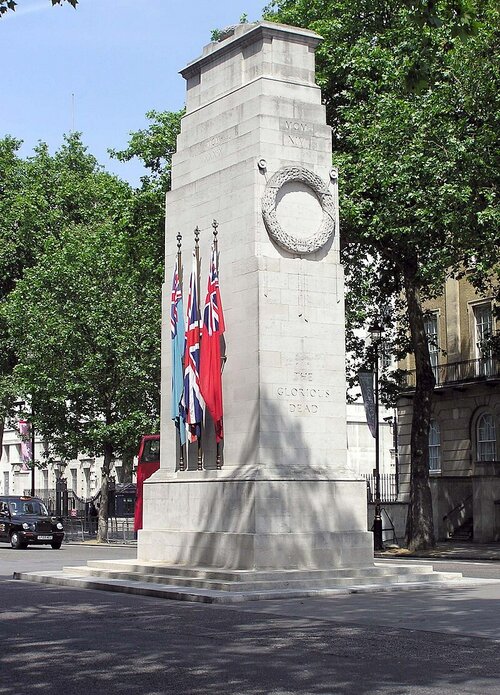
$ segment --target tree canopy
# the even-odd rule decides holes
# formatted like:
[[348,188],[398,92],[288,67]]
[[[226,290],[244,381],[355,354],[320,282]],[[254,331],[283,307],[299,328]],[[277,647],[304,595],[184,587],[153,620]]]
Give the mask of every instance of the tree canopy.
[[[107,499],[106,488],[112,456],[134,454],[141,434],[157,430],[159,413],[161,289],[163,262],[163,229],[157,218],[161,196],[156,188],[152,194],[145,184],[139,192],[103,170],[84,147],[78,134],[71,134],[53,156],[42,143],[31,157],[23,161],[17,153],[20,143],[10,137],[0,141],[0,283],[0,334],[2,359],[0,385],[5,410],[14,396],[23,397],[32,406],[34,427],[50,444],[50,453],[67,461],[78,452],[104,456],[102,498]],[[100,538],[105,537],[106,508],[101,504]]]
[[[2,15],[9,11],[15,11],[15,10],[19,3],[14,0],[0,0],[0,19]],[[78,4],[78,0],[50,0],[52,6],[60,5],[66,2],[75,8]]]
[[473,283],[484,284],[498,269],[498,117],[499,72],[497,63],[499,31],[498,5],[489,0],[417,0],[404,2],[381,0],[276,0],[266,10],[269,19],[313,29],[325,38],[317,51],[317,73],[333,134],[333,158],[340,171],[341,191],[340,210],[348,290],[349,328],[371,321],[389,302],[393,309],[385,318],[394,341],[392,350],[399,358],[409,350],[415,355],[417,379],[412,428],[412,484],[409,519],[409,539],[411,547],[425,547],[434,543],[428,474],[427,443],[434,381],[424,327],[423,300],[440,292],[447,276],[468,273]]

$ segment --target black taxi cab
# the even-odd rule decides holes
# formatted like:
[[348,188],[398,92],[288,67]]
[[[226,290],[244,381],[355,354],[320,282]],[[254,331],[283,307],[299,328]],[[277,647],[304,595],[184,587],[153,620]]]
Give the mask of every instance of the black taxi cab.
[[30,545],[37,545],[48,544],[54,549],[60,549],[64,536],[63,524],[60,519],[49,515],[44,503],[36,497],[22,496],[0,496],[0,542],[7,542],[15,549],[23,549]]

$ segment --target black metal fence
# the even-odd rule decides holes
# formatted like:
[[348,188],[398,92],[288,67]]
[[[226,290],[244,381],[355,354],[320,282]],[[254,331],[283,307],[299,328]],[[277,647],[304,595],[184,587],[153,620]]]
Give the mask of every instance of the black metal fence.
[[[380,474],[380,500],[382,503],[387,502],[395,502],[398,498],[398,483],[396,474]],[[374,502],[376,497],[376,477],[372,474],[364,474],[367,484],[367,488],[368,502]]]
[[[50,515],[62,517],[65,531],[65,542],[80,542],[95,539],[97,534],[97,523],[96,508],[99,504],[100,491],[94,497],[87,499],[81,498],[72,490],[67,488],[64,480],[57,484],[56,490],[35,489],[35,496],[41,499],[47,508]],[[110,488],[108,502],[108,542],[130,543],[136,540],[134,529],[135,484],[120,484]],[[30,491],[25,489],[24,494],[30,495]]]
[[[88,519],[71,517],[63,517],[63,522],[65,534],[65,542],[82,542],[95,539],[97,535],[97,518],[92,518]],[[134,531],[134,522],[133,518],[120,518],[110,517],[108,520],[108,527],[107,542],[111,544],[116,543],[124,544],[136,542],[136,535]]]
[[[92,499],[86,500],[78,496],[72,489],[68,489],[64,481],[56,482],[56,489],[37,489],[34,496],[40,498],[44,503],[48,510],[49,514],[57,516],[81,518],[89,515],[90,504]],[[24,490],[24,495],[30,495],[30,490]]]

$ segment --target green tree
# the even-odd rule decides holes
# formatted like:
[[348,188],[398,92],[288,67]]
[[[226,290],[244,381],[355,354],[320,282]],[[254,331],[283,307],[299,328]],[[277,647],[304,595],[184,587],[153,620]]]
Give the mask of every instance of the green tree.
[[[409,350],[415,355],[416,379],[411,439],[412,464],[408,530],[410,548],[433,546],[432,506],[428,478],[428,435],[434,383],[424,325],[423,300],[440,293],[446,277],[466,273],[478,286],[498,271],[498,161],[498,63],[498,8],[489,1],[418,0],[405,2],[374,0],[277,0],[267,8],[267,18],[313,29],[325,38],[317,53],[318,82],[322,88],[328,120],[333,129],[334,160],[341,172],[341,219],[352,322],[362,322],[392,301],[393,310],[387,318],[397,357]],[[362,265],[370,272],[361,276],[359,269]]]
[[1,310],[2,305],[17,282],[23,275],[25,269],[34,265],[43,251],[46,240],[51,236],[59,237],[66,224],[85,224],[103,219],[119,219],[124,215],[123,191],[129,192],[128,186],[103,171],[93,156],[86,151],[78,133],[66,137],[60,149],[52,157],[44,143],[40,143],[31,157],[22,160],[17,153],[22,142],[7,136],[0,141],[0,417],[4,417],[13,396],[10,375],[16,360],[16,349],[8,340]]
[[[127,184],[105,172],[85,149],[77,133],[66,138],[61,148],[51,157],[45,144],[40,144],[32,157],[22,161],[18,155],[19,142],[10,138],[0,141],[0,395],[4,416],[15,396],[24,395],[26,401],[35,402],[34,427],[51,442],[54,453],[66,457],[78,450],[101,451],[105,457],[103,481],[107,484],[110,455],[119,451],[128,461],[142,431],[151,431],[151,423],[158,415],[159,328],[161,272],[163,251],[162,234],[157,223],[150,222],[147,194],[139,198]],[[137,372],[135,400],[127,396],[131,408],[123,425],[112,422],[116,435],[110,444],[98,428],[90,429],[77,425],[81,414],[84,420],[90,417],[82,405],[86,397],[89,401],[88,408],[94,412],[92,387],[75,399],[70,377],[80,379],[81,389],[85,387],[75,345],[63,331],[64,325],[75,332],[85,350],[83,334],[96,335],[104,346],[101,330],[106,331],[110,320],[103,308],[101,323],[97,303],[94,314],[89,313],[87,303],[91,301],[90,288],[83,282],[92,278],[91,265],[104,275],[102,279],[114,280],[115,332],[110,333],[121,352],[124,367],[131,376]],[[46,364],[47,373],[54,372],[43,385],[39,380],[33,365],[42,365],[44,348],[55,360]],[[119,319],[118,305],[132,321],[140,312],[141,322],[137,319],[137,335],[126,334],[128,324]],[[99,264],[97,241],[101,242],[102,254],[106,252],[106,234],[111,240],[109,268]],[[143,332],[155,339],[156,350],[140,338]],[[69,282],[71,272],[76,283],[83,283],[80,295]],[[52,271],[59,278],[61,291],[48,279]],[[129,364],[124,344],[128,340],[131,346],[129,354],[134,365]],[[47,274],[38,293],[36,280]],[[64,351],[58,357],[56,339]],[[139,399],[142,403],[142,417],[136,406]],[[68,269],[66,274],[57,263],[64,263]],[[102,301],[106,301],[106,291],[102,285]],[[106,510],[103,504],[102,535]],[[58,367],[67,373],[55,374]],[[89,354],[100,354],[91,347]],[[23,328],[22,311],[26,314]],[[118,259],[122,267],[118,274]]]
[[28,269],[10,294],[5,308],[11,337],[16,346],[18,361],[13,375],[21,393],[29,393],[35,405],[36,430],[49,441],[52,452],[64,458],[71,458],[79,451],[104,457],[99,518],[98,541],[107,537],[107,500],[110,466],[114,456],[127,454],[143,432],[154,431],[158,423],[160,355],[160,296],[158,282],[144,283],[128,254],[130,240],[126,218],[121,223],[110,221],[94,224],[67,226],[59,237],[50,237],[36,265]]
[[135,240],[134,246],[129,253],[134,254],[137,266],[143,266],[146,277],[156,272],[159,284],[163,280],[163,272],[165,213],[165,195],[171,185],[171,167],[172,157],[176,150],[176,142],[180,129],[180,123],[184,110],[177,112],[165,112],[149,111],[146,116],[150,122],[147,128],[130,133],[129,143],[124,150],[110,150],[110,155],[122,162],[127,162],[135,158],[139,159],[147,170],[147,174],[141,178],[140,187],[135,191],[131,213],[131,222],[140,238]]
[[129,145],[123,150],[110,150],[110,154],[124,163],[134,158],[139,158],[149,172],[142,180],[142,188],[155,185],[164,193],[170,189],[171,181],[171,163],[172,157],[176,150],[176,139],[180,131],[180,124],[184,111],[172,112],[160,112],[153,110],[146,113],[147,118],[150,122],[147,128],[130,133]]
[[[14,0],[0,0],[0,19],[3,14],[9,11],[15,11],[15,10],[19,3]],[[78,0],[50,0],[53,6],[56,5],[60,5],[64,2],[67,2],[75,8],[78,3]]]

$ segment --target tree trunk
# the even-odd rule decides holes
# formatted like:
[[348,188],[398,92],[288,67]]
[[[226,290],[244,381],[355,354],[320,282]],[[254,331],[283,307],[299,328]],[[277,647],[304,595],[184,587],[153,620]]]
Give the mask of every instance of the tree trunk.
[[429,482],[429,463],[428,440],[435,380],[431,364],[427,337],[424,326],[424,313],[422,308],[419,289],[416,282],[416,263],[405,265],[404,280],[412,345],[415,357],[416,379],[416,386],[413,404],[411,435],[411,456],[410,497],[407,522],[407,541],[410,550],[426,549],[435,546],[433,521],[432,500]]
[[133,472],[134,454],[128,450],[124,450],[122,456],[122,483],[132,483],[133,477]]
[[108,500],[109,478],[113,449],[111,444],[106,444],[104,447],[104,459],[101,471],[102,477],[100,502],[98,518],[97,541],[99,543],[107,541],[108,533]]

